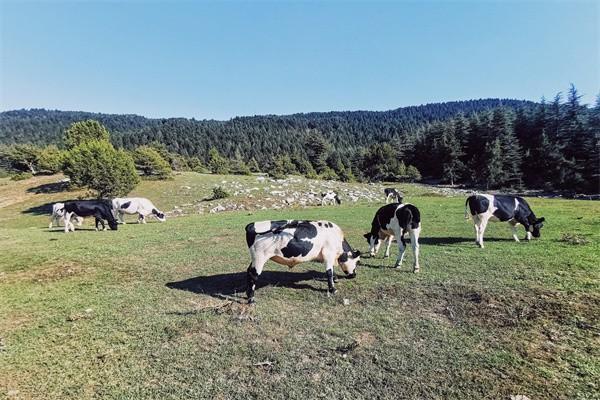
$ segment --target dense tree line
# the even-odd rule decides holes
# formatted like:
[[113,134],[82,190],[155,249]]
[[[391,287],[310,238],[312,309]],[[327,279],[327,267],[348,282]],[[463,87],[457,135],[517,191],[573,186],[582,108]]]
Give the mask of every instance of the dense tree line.
[[[483,188],[524,187],[594,192],[598,190],[599,103],[589,107],[583,106],[575,88],[571,87],[565,101],[559,93],[551,102],[536,103],[523,101],[493,99],[443,103],[403,108],[384,112],[339,112],[233,118],[228,121],[200,121],[192,119],[150,119],[129,115],[114,115],[38,110],[17,110],[0,114],[0,143],[56,144],[60,149],[68,145],[64,131],[74,121],[89,117],[99,121],[111,132],[110,139],[115,147],[133,151],[138,169],[160,177],[160,172],[148,172],[146,163],[151,159],[162,168],[244,174],[263,170],[278,178],[295,172],[313,178],[352,180],[383,180],[412,181],[425,179],[453,184],[462,183]],[[165,160],[168,167],[159,161],[157,153]]]

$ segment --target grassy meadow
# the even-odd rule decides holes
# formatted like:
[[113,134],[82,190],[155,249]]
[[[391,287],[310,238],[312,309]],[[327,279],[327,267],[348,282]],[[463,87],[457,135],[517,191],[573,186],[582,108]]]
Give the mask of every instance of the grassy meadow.
[[[364,258],[354,280],[338,279],[336,296],[328,297],[323,265],[309,262],[291,269],[268,262],[260,278],[254,307],[245,304],[245,273],[249,260],[243,229],[248,222],[267,219],[328,219],[342,227],[351,245],[366,252],[365,234],[377,208],[383,204],[383,192],[379,202],[345,202],[340,206],[236,211],[211,214],[206,211],[168,219],[166,223],[127,224],[114,231],[94,232],[91,218],[76,233],[64,234],[61,229],[50,230],[43,205],[84,194],[56,191],[52,185],[58,176],[19,181],[0,180],[0,399],[77,399],[194,398],[227,399],[267,398],[390,399],[507,399],[518,394],[534,399],[600,399],[600,202],[529,198],[536,215],[547,218],[540,241],[513,243],[508,224],[489,223],[483,250],[475,246],[473,224],[464,220],[464,196],[443,197],[422,186],[401,185],[407,200],[420,208],[422,214],[421,273],[413,274],[410,248],[401,270],[391,269],[398,249],[393,247],[391,258]],[[183,204],[200,204],[213,184],[234,179],[242,185],[255,185],[256,177],[218,177],[188,173],[166,182],[143,182],[134,193],[151,198],[160,209],[170,210]],[[583,244],[563,240],[565,233],[585,239]]]

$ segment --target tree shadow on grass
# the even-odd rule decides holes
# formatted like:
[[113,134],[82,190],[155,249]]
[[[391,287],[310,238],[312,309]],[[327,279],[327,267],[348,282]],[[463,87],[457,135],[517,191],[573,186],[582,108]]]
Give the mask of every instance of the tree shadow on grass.
[[54,182],[45,184],[34,187],[27,189],[27,193],[43,194],[52,193],[58,193],[66,191],[69,189],[69,182]]
[[[238,302],[244,302],[246,299],[245,294],[247,279],[247,272],[243,272],[229,273],[205,276],[200,276],[180,281],[166,283],[166,286],[172,289],[176,289],[193,292],[199,294],[203,294],[220,299],[232,300]],[[276,271],[263,271],[259,277],[255,287],[257,291],[266,286],[280,286],[295,289],[311,290],[319,292],[327,292],[326,287],[322,288],[316,286],[309,283],[311,281],[326,281],[325,273],[312,270],[304,272]]]
[[23,214],[30,214],[38,216],[39,215],[46,215],[50,217],[52,213],[52,205],[56,202],[48,202],[50,203],[45,203],[40,205],[31,207],[20,212]]

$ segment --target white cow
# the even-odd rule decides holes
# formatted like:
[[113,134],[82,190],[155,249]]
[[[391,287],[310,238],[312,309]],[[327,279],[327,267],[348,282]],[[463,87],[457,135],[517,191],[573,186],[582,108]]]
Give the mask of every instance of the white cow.
[[[63,221],[64,225],[64,203],[60,202],[52,205],[52,213],[49,225],[49,229],[52,229],[53,225],[59,226],[60,221]],[[75,216],[76,222],[78,226],[81,226],[83,222],[83,218],[79,216]]]
[[323,206],[329,203],[329,204],[333,205],[334,203],[341,204],[341,201],[339,197],[336,193],[332,191],[328,191],[327,193],[323,193],[321,194],[322,198],[321,205]]
[[306,261],[320,261],[325,264],[328,283],[329,293],[335,293],[333,267],[339,265],[344,273],[350,278],[354,278],[356,274],[356,266],[360,259],[360,252],[353,250],[344,237],[342,230],[334,223],[327,221],[312,221],[282,220],[280,221],[264,221],[251,223],[246,226],[246,238],[252,261],[247,270],[247,294],[249,303],[253,303],[256,284],[265,264],[269,260],[291,267]]
[[124,214],[138,214],[138,223],[146,223],[145,217],[151,214],[155,216],[160,222],[164,222],[166,219],[165,214],[156,208],[151,201],[145,198],[133,197],[135,198],[116,198],[112,200],[112,204],[115,215],[122,224],[126,224],[124,217]]

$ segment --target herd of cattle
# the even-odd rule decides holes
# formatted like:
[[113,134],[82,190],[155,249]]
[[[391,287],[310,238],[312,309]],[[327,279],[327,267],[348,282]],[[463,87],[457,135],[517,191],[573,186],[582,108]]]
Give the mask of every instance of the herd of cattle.
[[[347,241],[341,228],[332,222],[323,221],[279,220],[254,222],[245,227],[247,244],[251,255],[251,262],[247,270],[247,295],[249,304],[254,302],[254,293],[257,280],[268,260],[290,267],[309,261],[319,261],[325,263],[329,294],[335,292],[333,267],[338,264],[348,278],[354,278],[361,254],[359,250],[354,250]],[[385,189],[386,205],[377,210],[371,224],[371,230],[364,235],[369,247],[370,257],[376,256],[382,243],[387,241],[385,257],[389,257],[391,244],[395,237],[400,251],[394,267],[400,268],[405,254],[406,240],[404,236],[408,234],[414,254],[413,272],[419,272],[419,238],[421,227],[421,213],[413,204],[403,203],[403,194],[395,189]],[[53,204],[51,226],[63,219],[65,233],[75,230],[72,219],[81,225],[83,217],[94,217],[97,230],[100,224],[104,230],[106,220],[111,230],[117,230],[118,222],[125,224],[124,214],[138,214],[138,223],[146,223],[146,217],[153,214],[160,222],[165,222],[165,215],[155,207],[150,200],[143,198],[116,198],[111,201],[103,200],[80,200]],[[472,217],[475,227],[477,244],[483,249],[483,235],[489,221],[508,222],[512,228],[513,239],[519,241],[515,228],[519,223],[526,229],[526,240],[539,236],[545,218],[537,218],[524,198],[508,195],[477,194],[467,198],[465,205],[465,218]],[[331,191],[322,194],[322,204],[342,203],[337,194]]]

